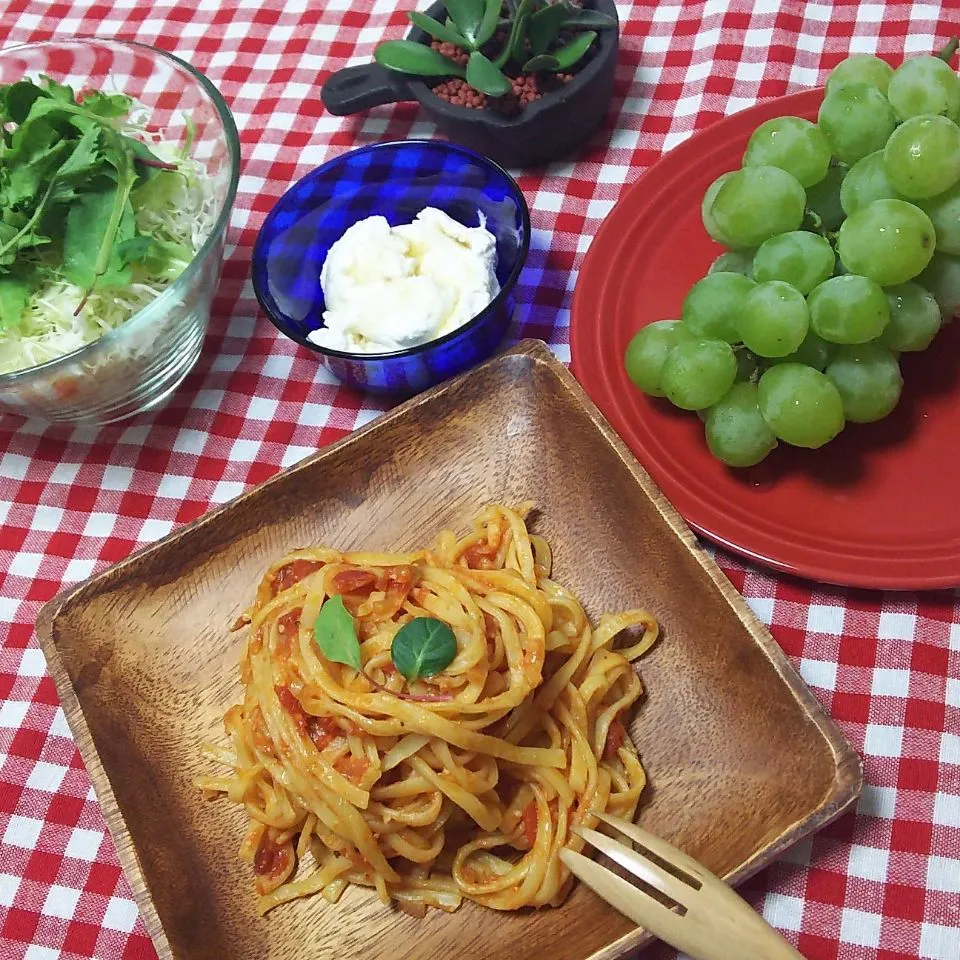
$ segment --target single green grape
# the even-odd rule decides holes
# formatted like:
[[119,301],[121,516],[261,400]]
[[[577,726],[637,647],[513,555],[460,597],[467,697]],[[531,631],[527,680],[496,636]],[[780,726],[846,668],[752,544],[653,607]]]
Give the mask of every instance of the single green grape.
[[836,263],[836,256],[829,242],[820,235],[801,230],[784,233],[766,240],[757,250],[753,260],[753,276],[759,282],[777,280],[786,281],[805,295],[833,274]]
[[825,97],[818,114],[818,124],[829,142],[833,153],[841,162],[851,165],[871,153],[883,148],[896,125],[896,117],[892,108],[884,96],[876,87],[863,83],[854,83],[835,90]]
[[867,277],[882,285],[896,285],[914,278],[927,266],[935,251],[936,241],[934,226],[927,214],[913,204],[902,200],[886,199],[874,201],[848,217],[841,227],[837,239],[837,252],[847,271]]
[[696,283],[687,294],[683,302],[681,316],[688,330],[696,337],[717,338],[733,343],[738,342],[737,318],[742,309],[746,296],[755,286],[754,282],[740,273],[726,272],[716,272],[708,275]]
[[840,62],[832,71],[827,80],[825,89],[828,94],[848,85],[863,83],[876,88],[886,96],[893,69],[888,63],[872,55],[862,54],[855,54]]
[[681,341],[671,350],[663,366],[661,376],[661,387],[666,397],[679,408],[690,410],[697,410],[711,406],[723,397],[736,380],[737,363],[732,346],[720,339],[701,338]]
[[717,224],[712,212],[713,204],[721,188],[733,175],[735,171],[730,171],[721,175],[712,182],[705,192],[701,205],[701,217],[704,227],[709,235],[715,240],[725,246],[730,247],[734,246]]
[[800,347],[794,352],[782,358],[770,358],[766,360],[766,365],[771,365],[783,363],[796,363],[808,366],[822,372],[828,364],[832,353],[833,345],[829,344],[810,330]]
[[929,199],[915,201],[925,211],[933,223],[936,235],[936,247],[937,251],[954,255],[960,254],[960,182],[945,192]]
[[798,349],[806,337],[809,327],[809,312],[803,294],[785,281],[773,280],[757,285],[748,295],[739,318],[739,333],[744,345],[760,357],[783,357]]
[[833,232],[838,229],[845,216],[841,203],[840,192],[848,170],[844,165],[831,166],[823,180],[811,187],[807,188],[807,208],[819,219],[823,229]]
[[890,184],[906,198],[926,199],[934,197],[950,189],[960,180],[960,128],[953,121],[941,116],[916,116],[904,121],[891,135],[884,148],[884,168]]
[[942,320],[939,306],[933,294],[916,282],[908,282],[901,285],[886,288],[885,292],[890,310],[890,321],[878,340],[891,350],[899,352],[923,351],[927,348],[940,329]]
[[685,339],[693,339],[680,321],[672,320],[660,320],[645,326],[632,337],[625,351],[624,362],[628,377],[639,389],[652,396],[663,396],[660,381],[663,365],[668,355],[675,345]]
[[894,72],[889,82],[887,93],[890,103],[900,121],[921,115],[941,115],[956,120],[960,114],[960,79],[946,62],[935,56],[918,56],[907,60]]
[[868,423],[883,419],[896,407],[902,391],[903,381],[898,362],[889,349],[879,343],[839,346],[826,370],[826,376],[833,382],[840,394],[843,405],[843,414],[846,421],[858,423]]
[[776,436],[791,445],[815,449],[830,441],[844,428],[844,419],[842,399],[835,385],[822,373],[810,367],[795,363],[783,363],[770,367],[762,376],[758,385],[758,403],[761,414]]
[[808,297],[811,329],[821,338],[829,343],[844,344],[862,343],[877,338],[883,331],[889,320],[889,306],[882,288],[872,280],[860,275],[848,274],[843,276],[830,278],[815,288]]
[[725,246],[741,249],[757,247],[765,240],[774,235],[799,228],[803,219],[806,197],[803,188],[792,175],[775,166],[748,166],[732,174],[718,189],[709,208],[709,214],[719,231],[729,242],[721,240]]
[[708,270],[708,274],[723,272],[739,273],[753,280],[753,251],[744,250],[742,251],[727,251],[719,255],[712,263]]
[[758,388],[754,383],[741,382],[735,384],[720,401],[710,407],[705,420],[705,432],[708,447],[713,456],[729,466],[741,468],[752,466],[762,461],[777,445],[776,437],[760,413],[757,400]]
[[811,121],[796,116],[782,116],[766,121],[759,126],[750,137],[743,159],[743,166],[771,166],[780,168],[790,174],[804,187],[812,186],[824,178],[830,165],[831,149],[822,131]]
[[948,322],[960,313],[960,257],[937,252],[926,269],[917,278],[917,282],[932,293],[939,305],[943,322]]
[[851,167],[841,186],[840,199],[844,213],[848,216],[878,199],[903,199],[893,187],[886,175],[883,150],[878,150],[861,159]]

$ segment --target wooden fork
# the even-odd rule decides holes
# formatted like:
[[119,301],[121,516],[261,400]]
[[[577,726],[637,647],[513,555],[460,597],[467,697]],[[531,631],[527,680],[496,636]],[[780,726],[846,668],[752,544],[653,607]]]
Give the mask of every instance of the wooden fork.
[[625,819],[598,813],[598,818],[634,841],[641,849],[632,849],[590,828],[574,827],[576,833],[659,894],[657,898],[583,855],[567,849],[560,850],[561,860],[573,874],[623,914],[651,933],[695,960],[803,960],[802,956],[729,887],[700,864],[668,843]]

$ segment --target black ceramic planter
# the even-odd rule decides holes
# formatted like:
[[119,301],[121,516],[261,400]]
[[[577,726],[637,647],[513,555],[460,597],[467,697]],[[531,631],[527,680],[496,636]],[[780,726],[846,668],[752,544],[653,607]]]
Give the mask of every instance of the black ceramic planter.
[[[417,100],[445,136],[508,167],[532,166],[548,162],[572,151],[588,138],[604,119],[612,96],[614,76],[619,50],[619,29],[599,30],[592,57],[569,82],[528,105],[516,117],[506,117],[489,110],[475,110],[451,104],[435,95],[425,82],[387,69],[376,63],[345,68],[332,75],[322,87],[321,96],[325,106],[332,114],[344,116],[387,103]],[[613,0],[594,0],[593,8],[617,19],[617,12]],[[445,7],[438,1],[426,11],[441,21],[445,18]],[[419,42],[430,42],[429,36],[417,28],[412,28],[407,38]]]

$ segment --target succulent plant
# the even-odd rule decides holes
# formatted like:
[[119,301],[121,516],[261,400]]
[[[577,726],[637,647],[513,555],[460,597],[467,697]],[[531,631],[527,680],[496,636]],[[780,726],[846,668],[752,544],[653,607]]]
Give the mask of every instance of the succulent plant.
[[[617,27],[616,20],[601,12],[582,8],[568,0],[444,0],[447,16],[444,23],[416,10],[406,14],[411,22],[439,42],[452,44],[469,54],[465,67],[431,46],[408,40],[385,41],[376,48],[375,58],[379,64],[398,72],[426,77],[461,77],[475,90],[493,97],[503,96],[511,91],[511,79],[504,71],[511,63],[516,65],[516,72],[529,74],[567,71],[582,59],[597,38],[597,30]],[[566,43],[558,44],[563,31],[575,32],[575,36]]]

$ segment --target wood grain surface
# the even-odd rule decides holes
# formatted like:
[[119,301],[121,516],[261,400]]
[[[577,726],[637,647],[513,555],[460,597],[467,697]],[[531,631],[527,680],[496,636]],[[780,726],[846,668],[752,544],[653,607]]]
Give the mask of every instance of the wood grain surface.
[[222,713],[239,698],[238,661],[243,637],[227,628],[248,604],[265,566],[292,547],[320,542],[344,549],[409,548],[427,543],[442,526],[464,529],[475,510],[489,501],[537,501],[534,530],[548,538],[555,551],[554,577],[578,593],[591,616],[629,606],[645,605],[663,624],[663,639],[640,666],[647,692],[630,727],[651,780],[638,820],[735,884],[849,807],[860,791],[860,761],[756,618],[562,365],[537,341],[527,341],[462,377],[441,385],[45,605],[37,623],[40,641],[144,920],[163,960],[340,960],[500,960],[611,960],[646,942],[643,933],[580,885],[560,908],[504,915],[469,903],[452,916],[433,910],[421,921],[380,904],[371,891],[350,888],[335,907],[316,897],[284,906],[262,919],[256,915],[251,870],[235,857],[243,833],[243,813],[226,801],[204,801],[191,782],[210,767],[199,752],[202,741],[223,741]]

